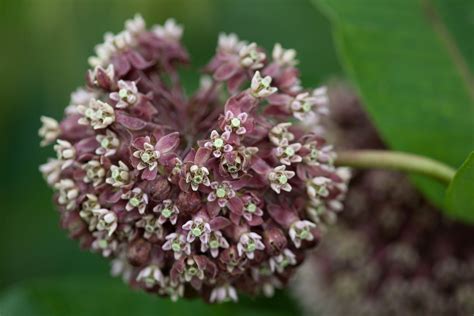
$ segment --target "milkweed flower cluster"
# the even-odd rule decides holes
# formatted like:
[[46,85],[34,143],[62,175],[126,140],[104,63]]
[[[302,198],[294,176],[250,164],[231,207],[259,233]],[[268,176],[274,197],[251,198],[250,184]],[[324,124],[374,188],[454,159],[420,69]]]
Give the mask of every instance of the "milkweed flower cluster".
[[39,134],[44,145],[53,143],[57,155],[39,168],[55,191],[54,199],[60,210],[62,224],[81,245],[112,260],[112,273],[121,276],[133,286],[176,300],[181,297],[201,296],[210,303],[237,299],[237,292],[272,294],[275,287],[282,287],[305,257],[306,251],[317,244],[326,220],[341,209],[349,174],[347,170],[333,167],[334,153],[321,134],[314,132],[320,116],[327,114],[327,99],[324,88],[305,90],[300,86],[294,51],[275,46],[272,60],[257,44],[240,41],[235,34],[220,35],[216,54],[204,69],[206,74],[199,89],[190,98],[184,94],[176,67],[188,63],[188,55],[180,42],[183,29],[172,20],[147,30],[140,15],[125,23],[125,30],[116,35],[106,34],[104,42],[96,47],[96,55],[90,58],[86,85],[75,91],[60,123],[44,116]]
[[[355,172],[348,191],[344,210],[339,218],[337,227],[333,227],[325,237],[316,253],[307,258],[294,283],[295,296],[300,300],[308,315],[390,315],[432,315],[441,316],[470,314],[474,309],[474,245],[471,240],[474,235],[474,227],[447,219],[433,206],[421,196],[403,175],[393,172],[377,170]],[[331,121],[333,127],[326,132],[337,136],[335,142],[340,148],[384,148],[375,129],[371,124],[354,95],[341,86],[329,90],[332,102]]]

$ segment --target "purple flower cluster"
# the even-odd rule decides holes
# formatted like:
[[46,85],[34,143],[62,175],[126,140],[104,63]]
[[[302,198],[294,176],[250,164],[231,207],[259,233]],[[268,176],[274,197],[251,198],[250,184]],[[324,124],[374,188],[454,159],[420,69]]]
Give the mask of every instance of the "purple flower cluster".
[[52,143],[58,156],[40,167],[45,179],[55,190],[55,201],[60,211],[62,224],[81,245],[112,260],[112,273],[121,276],[134,287],[173,298],[199,296],[212,303],[237,299],[237,290],[251,294],[272,294],[274,288],[283,286],[305,256],[305,252],[317,244],[326,221],[341,209],[349,175],[347,170],[333,167],[334,153],[320,133],[319,117],[327,113],[327,99],[324,88],[308,91],[300,88],[294,50],[286,50],[277,44],[270,60],[262,48],[239,40],[236,35],[220,35],[216,54],[207,66],[199,90],[188,98],[181,87],[177,66],[188,63],[188,56],[180,41],[183,29],[172,20],[147,30],[141,16],[125,22],[125,30],[116,35],[105,34],[105,42],[96,47],[96,55],[88,60],[93,68],[87,72],[87,85],[74,92],[61,123],[45,116],[40,131],[43,146]]

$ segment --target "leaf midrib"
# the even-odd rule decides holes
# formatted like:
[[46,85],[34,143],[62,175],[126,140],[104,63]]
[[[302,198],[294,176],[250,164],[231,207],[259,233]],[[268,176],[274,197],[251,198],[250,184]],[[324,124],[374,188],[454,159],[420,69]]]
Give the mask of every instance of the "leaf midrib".
[[425,14],[430,25],[434,32],[439,38],[449,57],[453,63],[461,78],[464,84],[471,101],[474,103],[474,77],[470,70],[466,60],[462,53],[438,12],[436,7],[431,0],[421,0],[422,9]]

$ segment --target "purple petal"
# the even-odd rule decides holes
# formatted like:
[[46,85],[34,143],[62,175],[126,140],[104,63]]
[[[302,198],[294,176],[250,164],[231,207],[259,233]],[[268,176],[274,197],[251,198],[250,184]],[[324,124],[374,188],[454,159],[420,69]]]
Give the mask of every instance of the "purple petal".
[[182,259],[177,261],[173,264],[173,265],[170,272],[170,276],[173,281],[179,281],[180,276],[183,271],[184,271],[185,267],[184,260]]
[[275,93],[277,94],[273,94],[270,96],[268,98],[269,103],[270,103],[274,105],[286,106],[287,105],[291,102],[293,98],[290,96],[285,94],[279,93]]
[[239,225],[241,216],[237,215],[233,213],[232,214],[231,212],[230,217],[231,222],[235,224],[235,225]]
[[297,216],[291,209],[285,208],[279,205],[274,204],[270,204],[267,208],[268,211],[273,220],[277,221],[276,222],[284,227],[288,227],[293,223],[299,219]]
[[228,88],[231,93],[236,93],[238,89],[242,84],[245,81],[246,77],[244,73],[243,73],[235,76],[230,79],[227,84]]
[[258,174],[262,175],[266,175],[271,169],[271,167],[262,159],[258,157],[255,157],[252,162],[251,164],[251,168]]
[[113,57],[112,61],[115,71],[118,76],[118,77],[122,77],[129,72],[131,67],[130,63],[127,59],[123,54],[119,54],[114,57]]
[[290,113],[287,109],[282,106],[273,104],[268,106],[264,109],[264,114],[272,116],[276,116],[281,117],[288,116]]
[[97,81],[100,87],[104,88],[105,89],[110,89],[111,86],[112,88],[112,82],[110,78],[107,74],[105,70],[102,68],[98,68],[96,76]]
[[197,151],[195,156],[194,159],[194,163],[201,166],[205,164],[209,158],[211,154],[211,150],[208,149],[203,147],[200,147]]
[[195,261],[199,269],[205,270],[207,265],[207,261],[205,256],[193,256],[193,258]]
[[83,154],[86,153],[94,152],[95,150],[99,145],[96,139],[96,137],[92,136],[94,137],[89,137],[82,140],[75,144],[75,149],[77,150],[77,154],[78,156]]
[[175,132],[168,134],[160,138],[155,147],[159,152],[165,153],[169,152],[175,149],[179,144],[180,139],[180,135],[179,132]]
[[221,208],[220,207],[216,201],[211,202],[207,203],[207,211],[209,215],[211,218],[216,217],[219,213]]
[[191,221],[189,221],[185,223],[182,227],[182,229],[186,230],[190,230],[193,224],[193,222]]
[[225,81],[232,77],[239,69],[240,67],[237,65],[233,63],[224,63],[224,64],[217,68],[216,72],[214,74],[214,78],[219,81]]
[[230,210],[231,212],[235,214],[240,215],[242,214],[243,204],[240,198],[236,197],[229,199],[227,206]]
[[145,168],[147,169],[144,169],[141,177],[143,180],[153,181],[156,178],[157,174],[157,168],[155,168],[152,170],[149,169],[149,168]]
[[195,149],[191,149],[188,154],[184,157],[183,162],[194,162],[196,154],[196,153]]
[[152,63],[145,60],[142,55],[135,51],[131,51],[127,54],[127,58],[134,67],[141,70],[149,67],[153,64]]
[[131,130],[140,130],[146,127],[147,123],[144,121],[138,118],[127,115],[122,111],[116,111],[116,121],[125,127]]
[[159,159],[159,163],[164,166],[169,167],[173,167],[176,160],[176,154],[172,153],[166,153],[162,155],[161,156]]
[[220,216],[213,218],[210,222],[211,230],[215,231],[224,229],[225,228],[231,224],[231,223],[227,218]]
[[144,137],[139,137],[135,138],[132,142],[132,146],[138,149],[144,149],[144,145],[147,141],[149,144],[150,140],[149,137],[142,136]]
[[258,226],[262,224],[263,223],[263,219],[261,217],[257,216],[253,216],[251,220],[247,223],[251,226]]
[[92,134],[90,129],[86,126],[78,124],[78,121],[81,116],[77,114],[74,114],[67,117],[60,123],[61,135],[61,139],[68,140],[68,141],[79,140],[87,136]]
[[114,204],[118,202],[121,198],[122,192],[121,190],[115,192],[111,190],[105,190],[100,196],[100,203],[103,204]]

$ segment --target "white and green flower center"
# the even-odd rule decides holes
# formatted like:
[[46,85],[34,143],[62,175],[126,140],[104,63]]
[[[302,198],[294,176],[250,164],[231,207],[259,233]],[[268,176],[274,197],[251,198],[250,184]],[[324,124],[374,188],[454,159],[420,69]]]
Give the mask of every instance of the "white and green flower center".
[[116,179],[117,178],[120,176],[120,170],[118,169],[113,169],[112,172],[112,178]]
[[234,173],[238,172],[240,168],[234,165],[229,165],[228,164],[227,169],[229,172],[230,173]]
[[119,170],[118,176],[117,178],[121,180],[128,178],[128,172],[123,170],[121,170],[120,172]]
[[187,273],[190,275],[195,276],[193,275],[197,275],[199,270],[196,267],[192,266],[193,267],[189,267],[187,270]]
[[196,174],[195,176],[194,174],[193,181],[194,183],[198,184],[202,183],[203,179],[202,175],[198,174]]
[[123,88],[119,90],[119,95],[121,99],[123,99],[127,98],[128,94],[128,90],[124,88]]
[[149,153],[145,152],[141,155],[141,160],[144,162],[148,162],[150,160],[151,156]]
[[103,249],[107,248],[108,244],[107,240],[103,239],[98,241],[98,246],[102,249]]
[[249,203],[246,208],[246,210],[250,213],[254,213],[257,209],[257,208],[256,204],[252,203]]
[[327,196],[329,193],[328,189],[324,186],[321,186],[318,190],[318,194],[321,196]]
[[224,140],[221,138],[217,138],[213,141],[213,145],[215,148],[219,148],[218,149],[223,147],[224,145]]
[[148,223],[145,225],[145,229],[146,231],[151,233],[155,231],[155,226],[150,223]]
[[219,198],[224,198],[227,194],[226,190],[224,190],[226,189],[221,187],[217,189],[216,192],[216,196]]
[[136,207],[140,205],[140,201],[142,201],[136,196],[132,197],[129,201],[129,202],[132,206]]
[[106,148],[108,148],[110,144],[110,142],[108,138],[103,138],[101,142],[101,147]]
[[278,182],[282,185],[286,184],[288,181],[288,177],[285,175],[280,175],[278,178]]
[[240,127],[241,123],[240,119],[236,118],[232,118],[230,122],[232,127],[236,128]]
[[249,252],[254,252],[256,249],[257,248],[255,242],[253,241],[249,241],[246,246],[246,251]]
[[202,227],[197,226],[193,228],[192,229],[191,231],[192,233],[195,237],[199,237],[203,234],[203,230],[204,231]]
[[180,242],[178,240],[174,240],[176,241],[173,241],[171,247],[174,252],[180,252],[182,248]]
[[310,235],[310,233],[309,228],[306,227],[302,229],[298,232],[298,237],[301,239],[307,239]]
[[172,210],[169,208],[164,208],[162,211],[162,215],[167,218],[169,218],[172,214]]
[[294,149],[290,147],[286,147],[285,151],[284,152],[286,156],[291,157],[295,154],[295,153]]
[[116,181],[120,182],[128,177],[128,172],[123,170],[118,169],[114,169],[112,172],[112,178]]
[[283,268],[287,267],[290,263],[288,259],[285,257],[280,263],[279,265]]
[[87,108],[84,113],[86,117],[91,118],[93,118],[95,115],[95,111],[91,108]]
[[308,112],[311,111],[312,107],[312,104],[308,102],[305,102],[302,106],[302,108],[304,112]]
[[210,248],[215,249],[217,249],[219,247],[219,243],[218,240],[214,239],[210,241],[209,244]]

